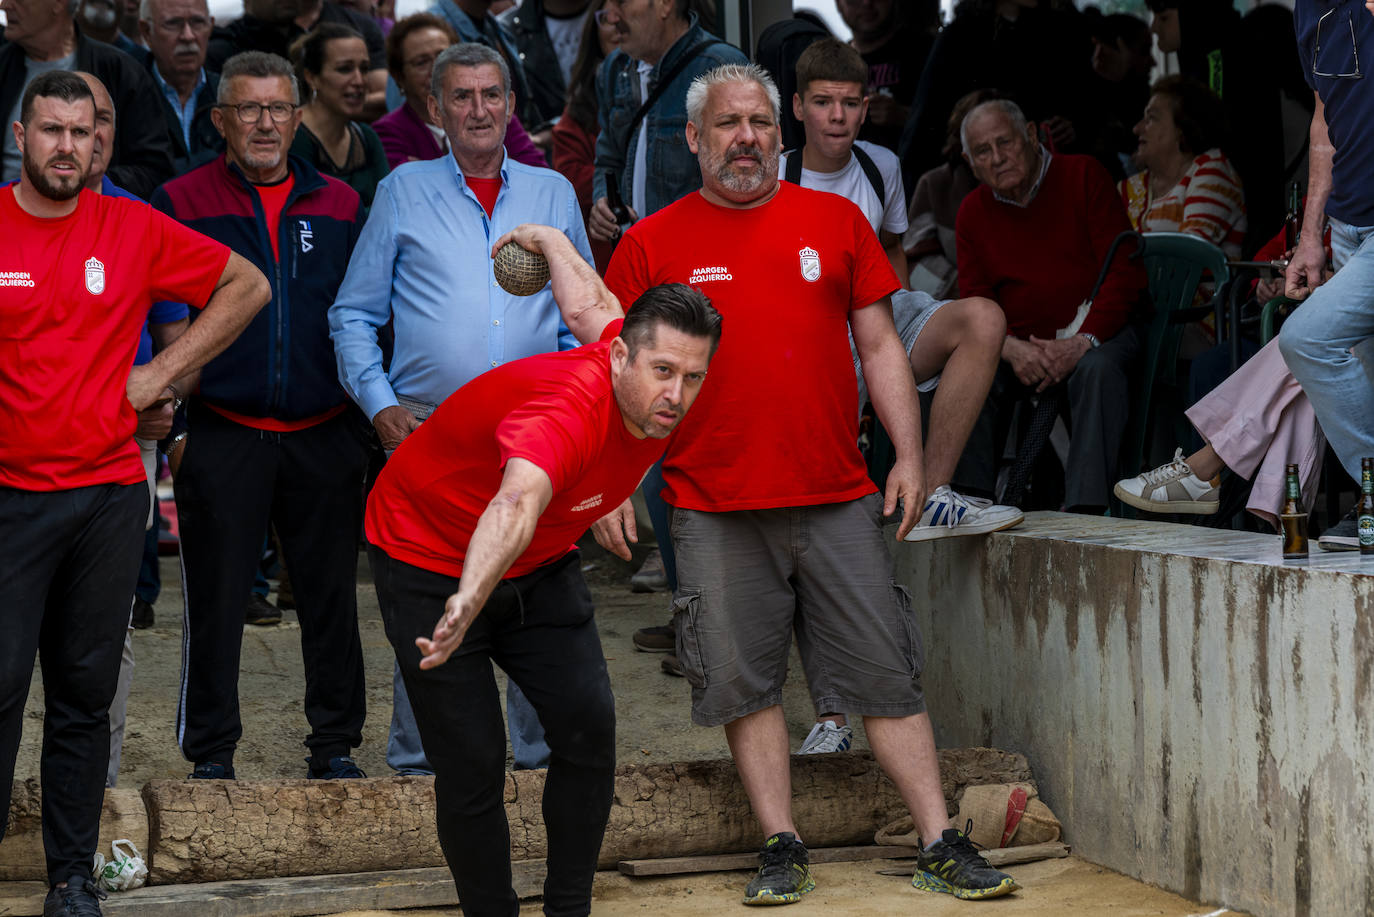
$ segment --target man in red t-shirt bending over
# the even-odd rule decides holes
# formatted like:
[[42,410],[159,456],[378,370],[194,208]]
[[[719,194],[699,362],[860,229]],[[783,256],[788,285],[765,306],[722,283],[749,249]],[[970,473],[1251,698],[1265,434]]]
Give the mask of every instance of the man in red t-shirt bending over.
[[[0,539],[6,555],[0,572],[0,808],[6,813],[35,656],[41,652],[45,707],[42,763],[44,840],[50,891],[44,914],[99,914],[91,877],[109,752],[108,708],[114,696],[149,504],[144,468],[134,437],[137,412],[176,395],[169,384],[226,348],[267,300],[270,291],[263,275],[228,249],[133,200],[82,190],[92,163],[96,115],[91,90],[79,75],[55,70],[33,80],[21,98],[21,120],[11,127],[24,160],[20,181],[0,191],[0,221],[6,240],[0,254]],[[151,301],[170,300],[205,306],[198,321],[149,362],[130,369]]]
[[377,480],[367,506],[366,531],[380,608],[436,779],[438,834],[466,915],[508,917],[520,908],[511,884],[508,828],[503,806],[505,736],[491,661],[501,666],[538,712],[551,753],[542,803],[549,843],[544,913],[570,917],[589,914],[592,881],[611,802],[615,761],[613,701],[590,598],[573,544],[599,516],[629,497],[697,396],[720,335],[720,317],[701,293],[680,283],[656,286],[638,297],[621,324],[619,304],[560,230],[523,225],[497,242],[497,249],[511,238],[550,261],[554,296],[567,326],[586,347],[509,362],[463,385],[401,442]]
[[[678,655],[692,688],[692,717],[699,725],[722,725],[765,840],[760,871],[748,886],[745,904],[787,904],[813,888],[806,852],[792,819],[787,731],[780,703],[794,627],[816,710],[847,710],[863,715],[873,751],[902,794],[926,843],[913,883],[964,897],[993,897],[1016,889],[1011,877],[989,868],[962,833],[949,827],[929,720],[921,691],[922,650],[906,592],[895,584],[880,519],[905,503],[898,539],[914,527],[925,501],[917,397],[908,355],[894,328],[890,295],[900,284],[862,211],[845,197],[778,182],[778,91],[766,73],[754,66],[725,65],[699,77],[688,90],[686,140],[699,159],[703,188],[633,225],[618,246],[605,278],[615,295],[630,300],[655,284],[684,281],[707,293],[731,324],[731,334],[714,361],[711,384],[671,445],[662,464],[679,571],[675,613]],[[896,448],[897,459],[881,499],[866,473],[853,430],[857,385],[845,326],[849,325],[874,405]],[[622,507],[596,527],[601,543],[615,542],[629,508]]]

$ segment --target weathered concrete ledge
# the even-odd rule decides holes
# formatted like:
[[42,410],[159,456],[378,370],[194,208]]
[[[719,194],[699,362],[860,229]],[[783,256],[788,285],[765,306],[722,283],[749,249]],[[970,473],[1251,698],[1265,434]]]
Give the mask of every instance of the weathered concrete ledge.
[[985,538],[947,539],[901,546],[896,552],[898,579],[912,590],[926,642],[926,689],[940,745],[986,745],[1024,752],[1078,856],[1193,898],[1267,915],[1372,915],[1374,905],[1374,561],[1361,563],[1359,555],[1314,553],[1303,565],[1282,562],[1278,537],[1166,524],[1034,512],[1020,528]]

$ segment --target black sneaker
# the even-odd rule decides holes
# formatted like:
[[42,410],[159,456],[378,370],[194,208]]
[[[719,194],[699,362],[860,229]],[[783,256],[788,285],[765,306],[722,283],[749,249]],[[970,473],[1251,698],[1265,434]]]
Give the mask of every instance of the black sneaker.
[[990,866],[963,832],[950,828],[943,831],[942,839],[918,854],[912,885],[916,888],[953,895],[961,899],[977,899],[998,897],[1016,891],[1019,887],[1011,876]]
[[188,779],[215,779],[232,780],[236,779],[234,768],[230,765],[224,765],[218,762],[208,761],[196,764]]
[[1318,544],[1321,549],[1327,551],[1359,551],[1357,509],[1353,506],[1349,513],[1334,525],[1328,528],[1318,539]]
[[98,901],[107,899],[107,894],[96,886],[90,877],[77,874],[68,878],[66,887],[53,887],[45,899],[43,909],[43,917],[103,917]]
[[135,629],[147,629],[152,627],[154,623],[154,607],[149,603],[136,597],[133,602],[131,617],[131,626]]
[[815,885],[809,871],[809,855],[805,846],[791,832],[781,832],[769,837],[759,855],[761,865],[755,877],[749,882],[743,902],[747,905],[770,905],[787,904],[799,901],[802,895],[814,889]]
[[328,759],[328,764],[324,767],[320,767],[313,763],[312,759],[306,759],[309,766],[308,779],[355,779],[367,776],[350,756],[336,756]]
[[273,605],[263,596],[253,593],[249,598],[246,608],[245,623],[252,625],[269,626],[280,623],[282,616],[281,609]]

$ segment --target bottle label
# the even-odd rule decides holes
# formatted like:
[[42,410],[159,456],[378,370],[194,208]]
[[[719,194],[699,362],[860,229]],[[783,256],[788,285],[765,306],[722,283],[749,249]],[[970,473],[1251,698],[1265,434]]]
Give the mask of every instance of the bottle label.
[[1358,517],[1358,538],[1360,546],[1369,547],[1374,546],[1374,516],[1368,515],[1362,515]]
[[1287,481],[1286,497],[1291,500],[1300,500],[1300,493],[1298,483],[1296,477],[1289,477]]

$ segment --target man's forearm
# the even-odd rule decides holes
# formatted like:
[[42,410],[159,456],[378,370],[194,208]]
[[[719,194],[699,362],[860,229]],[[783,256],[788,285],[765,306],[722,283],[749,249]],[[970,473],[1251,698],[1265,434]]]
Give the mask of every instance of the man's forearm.
[[148,365],[166,385],[198,370],[235,340],[271,296],[270,284],[258,269],[240,256],[231,253],[217,287],[195,322],[150,361]]
[[1322,102],[1318,95],[1310,129],[1309,162],[1308,184],[1303,226],[1305,239],[1314,232],[1319,245],[1324,232],[1326,217],[1325,210],[1332,188],[1332,169],[1335,150],[1330,140]]
[[875,410],[894,447],[898,460],[911,459],[920,464],[922,455],[920,436],[920,405],[910,363],[898,337],[894,334],[869,354],[861,354],[862,369]]
[[512,490],[503,486],[479,518],[464,557],[463,569],[457,594],[465,607],[481,609],[505,574],[526,549],[532,540],[542,508],[538,497],[530,490]]

